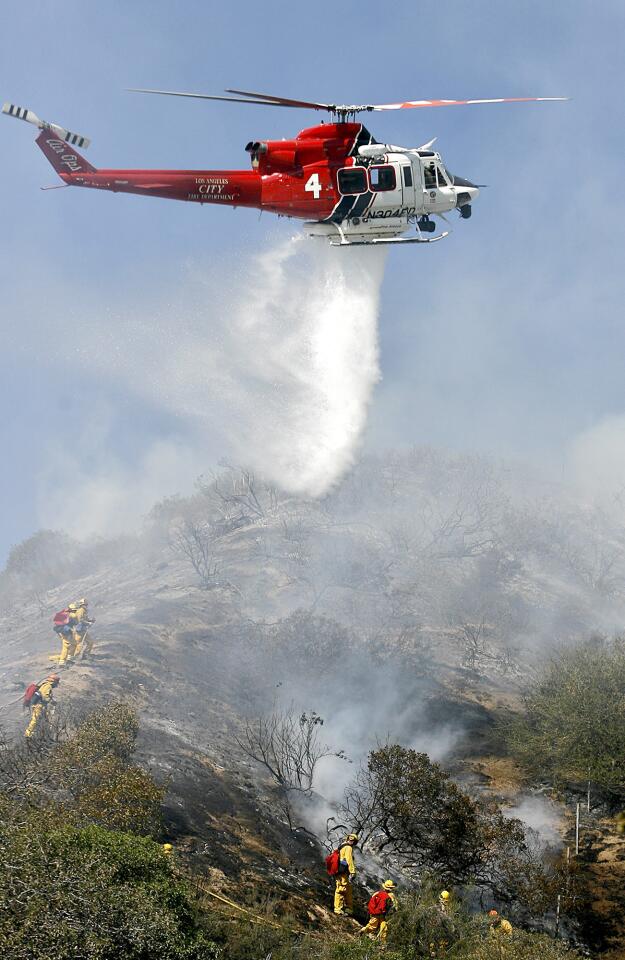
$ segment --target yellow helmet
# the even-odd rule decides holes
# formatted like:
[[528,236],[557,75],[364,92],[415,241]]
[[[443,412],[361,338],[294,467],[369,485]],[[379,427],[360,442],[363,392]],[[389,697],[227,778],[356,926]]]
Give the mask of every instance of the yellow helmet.
[[347,842],[350,842],[357,843],[359,839],[359,835],[351,833],[353,834],[349,834],[346,838]]
[[68,610],[74,612],[77,610],[77,604],[75,603],[69,603],[68,606]]
[[173,845],[170,843],[166,843],[162,845],[163,847],[163,851],[167,854],[169,854],[173,852]]
[[390,879],[383,882],[383,889],[386,890],[391,890],[395,889],[395,882]]
[[442,890],[444,891],[441,891],[439,899],[446,902],[450,899],[450,892],[446,890]]

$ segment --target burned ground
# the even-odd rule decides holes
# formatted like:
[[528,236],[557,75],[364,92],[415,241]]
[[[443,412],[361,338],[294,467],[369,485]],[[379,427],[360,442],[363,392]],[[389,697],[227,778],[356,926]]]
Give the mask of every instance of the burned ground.
[[[322,505],[262,493],[258,515],[246,515],[243,494],[220,516],[209,487],[190,500],[161,504],[140,536],[80,552],[62,581],[47,573],[26,581],[5,574],[2,628],[5,641],[0,657],[0,718],[18,736],[25,725],[17,701],[28,682],[46,675],[56,644],[50,617],[73,597],[87,595],[96,618],[94,658],[66,669],[56,698],[75,709],[112,698],[127,699],[141,715],[139,758],[167,788],[164,822],[180,863],[204,874],[216,890],[233,890],[251,902],[272,891],[289,900],[300,917],[325,917],[316,904],[331,904],[320,840],[303,830],[292,833],[277,810],[272,784],[235,742],[245,721],[277,706],[318,711],[325,718],[324,735],[356,763],[377,743],[390,738],[440,759],[459,781],[512,807],[544,786],[527,783],[505,755],[497,723],[519,707],[522,686],[535,667],[536,649],[620,617],[621,580],[593,581],[592,556],[600,556],[602,540],[573,564],[572,544],[586,515],[575,515],[567,532],[545,534],[540,520],[549,513],[544,505],[529,515],[507,498],[493,470],[477,463],[432,464],[425,470],[409,457],[367,467],[360,486],[356,475]],[[622,935],[614,918],[621,915],[623,845],[603,811],[584,825],[590,842],[581,851],[595,897],[585,936],[598,950]],[[171,549],[170,526],[189,518],[201,525],[219,559],[218,573],[209,584],[200,582],[191,564]],[[562,796],[562,842],[568,842],[575,795]],[[362,880],[372,886],[381,876],[369,862]],[[613,537],[604,550],[616,551]]]

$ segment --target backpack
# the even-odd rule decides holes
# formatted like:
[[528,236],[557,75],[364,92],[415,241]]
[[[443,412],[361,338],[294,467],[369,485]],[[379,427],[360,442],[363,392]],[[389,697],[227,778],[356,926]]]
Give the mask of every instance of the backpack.
[[341,851],[346,843],[342,843],[325,858],[327,872],[331,876],[336,876],[346,874],[350,871],[346,862],[347,861],[341,859]]
[[390,907],[389,900],[391,899],[389,894],[385,891],[378,891],[369,900],[367,908],[370,916],[381,916],[385,915]]
[[33,681],[26,689],[24,693],[23,700],[23,708],[27,709],[31,707],[37,696],[39,691],[39,685]]
[[54,615],[53,622],[55,626],[63,626],[69,624],[69,611],[65,608]]
[[339,874],[340,870],[340,848],[337,848],[330,853],[325,859],[327,872],[329,876],[335,876]]

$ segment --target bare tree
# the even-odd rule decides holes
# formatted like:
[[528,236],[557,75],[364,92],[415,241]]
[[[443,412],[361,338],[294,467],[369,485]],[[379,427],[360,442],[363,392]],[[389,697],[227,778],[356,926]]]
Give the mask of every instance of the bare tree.
[[527,612],[523,605],[493,591],[483,599],[460,595],[457,609],[451,609],[446,618],[448,625],[448,635],[460,650],[462,665],[472,672],[478,672],[482,669],[490,669],[505,674],[516,672],[518,652],[516,640],[527,627]]
[[609,597],[623,591],[624,579],[624,571],[623,567],[624,557],[623,543],[613,538],[607,524],[605,530],[601,529],[595,519],[592,517],[585,530],[577,535],[576,542],[572,538],[562,545],[561,556],[571,571],[589,588],[602,596]]
[[49,615],[49,601],[47,597],[47,591],[45,592],[35,589],[33,591],[33,600],[37,607],[38,611],[39,617],[43,618]]
[[227,469],[220,474],[214,475],[211,482],[200,480],[198,486],[202,492],[216,508],[223,522],[234,528],[243,524],[261,520],[274,511],[279,501],[278,489],[257,478],[253,472],[243,468],[235,468],[226,464]]
[[319,730],[325,721],[315,711],[299,713],[292,706],[286,711],[274,710],[271,714],[246,721],[243,733],[235,740],[246,755],[262,765],[270,775],[278,789],[281,807],[290,828],[294,830],[293,819],[292,798],[294,793],[306,797],[311,795],[316,767],[321,759],[329,756],[347,760],[343,750],[335,751],[320,741]]
[[310,550],[311,528],[310,520],[297,510],[287,512],[281,521],[281,530],[284,550],[286,554],[285,560],[299,568],[307,565],[310,559]]
[[199,577],[202,588],[207,590],[214,586],[219,569],[216,547],[216,538],[210,523],[189,518],[179,520],[170,530],[170,549],[189,563]]
[[476,621],[465,620],[458,624],[454,632],[455,636],[460,642],[462,646],[462,665],[475,672],[479,660],[488,654],[488,639],[489,628],[483,617]]
[[8,583],[16,584],[23,595],[24,587],[30,588],[33,592],[41,592],[51,586],[62,582],[70,576],[78,554],[78,544],[67,535],[59,531],[41,530],[19,544],[12,547],[7,558],[5,573]]

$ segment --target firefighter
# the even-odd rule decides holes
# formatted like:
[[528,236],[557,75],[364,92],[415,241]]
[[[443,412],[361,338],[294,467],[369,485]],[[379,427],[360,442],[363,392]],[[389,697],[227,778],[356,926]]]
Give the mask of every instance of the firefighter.
[[75,657],[82,656],[83,659],[91,653],[93,648],[93,639],[88,634],[89,628],[95,621],[88,616],[88,601],[84,598],[77,600],[76,611],[76,623],[73,629],[76,642]]
[[490,934],[497,937],[506,937],[511,935],[513,931],[512,924],[506,919],[500,916],[496,909],[491,909],[488,914],[488,918]]
[[62,650],[60,654],[51,655],[48,659],[59,662],[62,656],[65,654],[65,660],[67,657],[67,643],[71,642],[72,636],[72,629],[69,622],[70,612],[68,608],[67,607],[55,614],[53,621],[53,630],[62,643]]
[[77,607],[76,603],[70,603],[67,608],[68,620],[60,632],[62,643],[62,647],[61,654],[59,658],[59,666],[65,667],[70,662],[74,659],[76,650],[77,640],[76,627],[78,622],[77,617]]
[[451,896],[450,891],[444,890],[440,892],[438,904],[440,912],[445,916],[449,915],[451,903]]
[[358,842],[358,834],[349,834],[339,848],[339,871],[336,877],[334,900],[334,913],[338,915],[343,914],[351,915],[353,910],[353,902],[352,879],[356,873],[353,852],[353,848]]
[[48,707],[54,702],[53,695],[53,690],[58,686],[60,679],[58,674],[52,673],[41,683],[37,685],[25,706],[29,707],[31,712],[30,721],[25,732],[25,737],[30,738],[35,731],[42,717],[46,716]]
[[455,930],[453,900],[452,894],[447,890],[442,890],[439,895],[437,903],[428,911],[431,915],[431,936],[436,936],[437,940],[429,942],[429,957],[434,958],[445,956],[449,944],[453,939]]
[[399,906],[394,892],[396,888],[393,880],[386,880],[380,889],[370,899],[368,904],[369,922],[360,930],[360,934],[367,934],[370,939],[378,939],[383,945],[386,941],[388,930],[387,916]]

